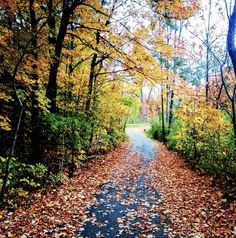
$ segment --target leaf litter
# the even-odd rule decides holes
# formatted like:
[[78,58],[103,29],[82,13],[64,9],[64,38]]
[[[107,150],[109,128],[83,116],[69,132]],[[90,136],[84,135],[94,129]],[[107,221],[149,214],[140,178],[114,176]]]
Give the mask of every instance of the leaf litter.
[[[149,154],[148,150],[142,154],[143,144],[135,146],[129,143],[125,143],[101,158],[89,161],[85,167],[78,171],[73,179],[65,179],[60,187],[41,194],[39,192],[28,208],[20,207],[13,212],[1,211],[0,216],[0,237],[130,237],[171,237],[191,237],[196,238],[219,237],[230,238],[236,237],[236,206],[234,202],[225,207],[220,190],[212,186],[212,180],[208,177],[199,175],[188,167],[183,160],[174,153],[169,151],[162,144],[158,144],[158,154]],[[145,157],[155,156],[151,161],[148,157],[145,163]]]
[[145,172],[151,177],[153,182],[148,185],[161,193],[162,204],[161,208],[163,213],[171,220],[172,228],[169,232],[169,237],[184,237],[207,238],[218,237],[227,238],[236,237],[236,202],[231,203],[226,206],[223,197],[223,193],[217,188],[212,185],[212,180],[210,177],[200,175],[196,172],[190,169],[181,157],[177,156],[174,152],[170,152],[165,146],[158,142],[158,155],[157,159],[151,162],[148,166]]

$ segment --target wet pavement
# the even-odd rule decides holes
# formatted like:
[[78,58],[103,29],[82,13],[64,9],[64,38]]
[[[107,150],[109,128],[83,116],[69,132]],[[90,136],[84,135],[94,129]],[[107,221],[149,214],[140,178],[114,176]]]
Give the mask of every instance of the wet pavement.
[[141,161],[140,174],[139,178],[128,183],[125,183],[121,186],[117,186],[111,181],[105,184],[100,187],[100,192],[96,197],[97,203],[86,211],[86,218],[84,221],[84,226],[78,234],[78,237],[125,237],[146,237],[150,238],[154,237],[161,238],[167,238],[167,221],[164,219],[159,211],[160,203],[160,197],[158,192],[148,188],[148,186],[151,181],[145,173],[145,168],[150,162],[156,158],[157,152],[157,148],[154,142],[145,136],[141,129],[135,128],[128,128],[127,133],[130,139],[132,152],[137,153]]

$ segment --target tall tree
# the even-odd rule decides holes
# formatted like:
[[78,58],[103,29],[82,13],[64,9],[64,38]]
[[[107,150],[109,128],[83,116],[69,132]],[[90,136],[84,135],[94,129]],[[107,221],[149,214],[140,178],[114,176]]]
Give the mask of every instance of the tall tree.
[[37,64],[38,58],[38,41],[37,37],[38,25],[38,20],[36,16],[36,12],[34,6],[35,2],[34,0],[30,0],[29,9],[30,14],[31,36],[31,41],[32,53],[33,59],[35,63],[33,63],[32,68],[33,73],[32,74],[32,78],[34,81],[34,83],[32,87],[32,93],[31,97],[32,103],[31,107],[32,107],[31,111],[32,129],[31,135],[32,143],[32,151],[31,162],[36,163],[42,162],[41,161],[42,152],[41,147],[41,135],[39,125],[39,107],[37,99],[38,83],[38,68]]
[[50,69],[46,95],[50,101],[50,111],[52,112],[56,112],[56,107],[57,87],[57,76],[58,70],[60,63],[61,54],[65,37],[69,23],[70,23],[70,18],[72,15],[75,9],[84,2],[86,1],[84,0],[75,0],[71,2],[71,1],[67,0],[63,0],[62,10],[62,14],[60,23],[59,30],[56,40],[54,53],[51,65],[50,64]]
[[[236,0],[234,2],[234,7],[231,15],[229,19],[229,25],[227,37],[227,48],[233,65],[235,76],[236,78],[236,48],[235,44],[236,28]],[[236,80],[235,80],[232,93],[232,96],[228,95],[230,96],[229,98],[231,102],[232,112],[232,120],[234,133],[235,141],[235,147],[236,145]],[[225,88],[227,91],[226,87],[227,87],[225,84]]]

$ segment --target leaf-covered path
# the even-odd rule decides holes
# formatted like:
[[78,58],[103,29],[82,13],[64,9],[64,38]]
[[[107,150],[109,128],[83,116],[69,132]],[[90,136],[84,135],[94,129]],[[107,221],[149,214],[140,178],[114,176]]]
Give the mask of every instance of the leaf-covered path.
[[[117,168],[114,168],[108,182],[101,185],[101,189],[98,196],[96,196],[97,204],[93,206],[87,211],[87,220],[82,232],[79,234],[83,237],[157,237],[161,238],[168,237],[165,231],[165,227],[166,225],[159,212],[160,197],[157,191],[153,189],[148,189],[148,183],[151,182],[149,176],[145,174],[145,170],[148,164],[155,159],[157,147],[155,143],[144,135],[139,129],[134,128],[126,129],[131,141],[130,151],[137,154],[134,158],[128,157],[123,162],[123,164],[119,164]],[[130,173],[134,173],[134,176],[129,176]]]
[[46,193],[39,193],[35,194],[28,208],[19,208],[12,212],[4,211],[0,213],[0,237],[124,237],[190,237],[194,238],[213,237],[236,237],[236,209],[235,202],[229,205],[224,203],[221,192],[211,186],[212,181],[209,177],[200,176],[187,167],[181,158],[166,149],[163,145],[155,143],[146,137],[140,129],[132,128],[127,131],[131,139],[131,143],[127,143],[119,147],[100,159],[91,161],[77,173],[73,179],[64,181],[61,186]]

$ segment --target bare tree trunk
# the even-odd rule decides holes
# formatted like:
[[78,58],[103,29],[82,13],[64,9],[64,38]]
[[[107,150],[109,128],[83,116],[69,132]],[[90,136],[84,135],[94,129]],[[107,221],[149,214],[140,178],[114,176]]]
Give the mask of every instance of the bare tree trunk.
[[60,63],[60,59],[63,46],[63,44],[69,22],[70,13],[69,8],[66,4],[67,4],[67,0],[63,0],[63,11],[59,32],[57,38],[55,47],[55,51],[53,59],[53,61],[50,66],[49,78],[47,88],[46,95],[50,101],[50,111],[52,112],[56,112],[56,106],[57,86],[57,76],[58,70]]
[[143,92],[143,88],[142,87],[140,94],[141,109],[141,117],[142,121],[144,121],[146,116],[145,109],[145,104]]
[[[235,0],[234,5],[233,11],[231,16],[230,17],[229,21],[229,25],[227,37],[227,46],[230,57],[233,65],[235,76],[236,78],[236,51],[235,44],[236,26],[236,0]],[[235,97],[236,91],[236,82],[234,82],[234,86],[232,99],[231,104],[232,102],[232,119],[234,134],[234,143],[236,147],[236,112],[235,103],[236,95]]]
[[56,24],[55,15],[54,17],[55,12],[53,4],[53,0],[49,0],[48,3],[48,8],[49,14],[48,25],[49,29],[48,36],[48,42],[53,45],[56,43]]
[[170,110],[169,112],[170,106],[170,86],[168,85],[166,85],[166,92],[167,90],[166,97],[166,125],[168,125],[169,118],[169,114]]
[[151,97],[153,89],[152,87],[149,91],[146,103],[146,119],[147,121],[150,117],[150,104],[149,106]]
[[90,111],[90,105],[91,103],[93,90],[94,84],[95,70],[97,58],[97,54],[95,53],[93,56],[91,63],[90,76],[89,78],[88,91],[86,103],[85,110],[86,114],[88,115]]
[[206,41],[206,89],[205,87],[206,93],[206,101],[208,101],[209,97],[209,52],[210,54],[209,49],[209,39],[211,19],[211,14],[212,14],[211,10],[212,4],[211,0],[209,0],[209,9],[207,23]]
[[234,138],[234,142],[236,148],[236,113],[235,100],[235,96],[232,101],[232,120],[233,124]]

